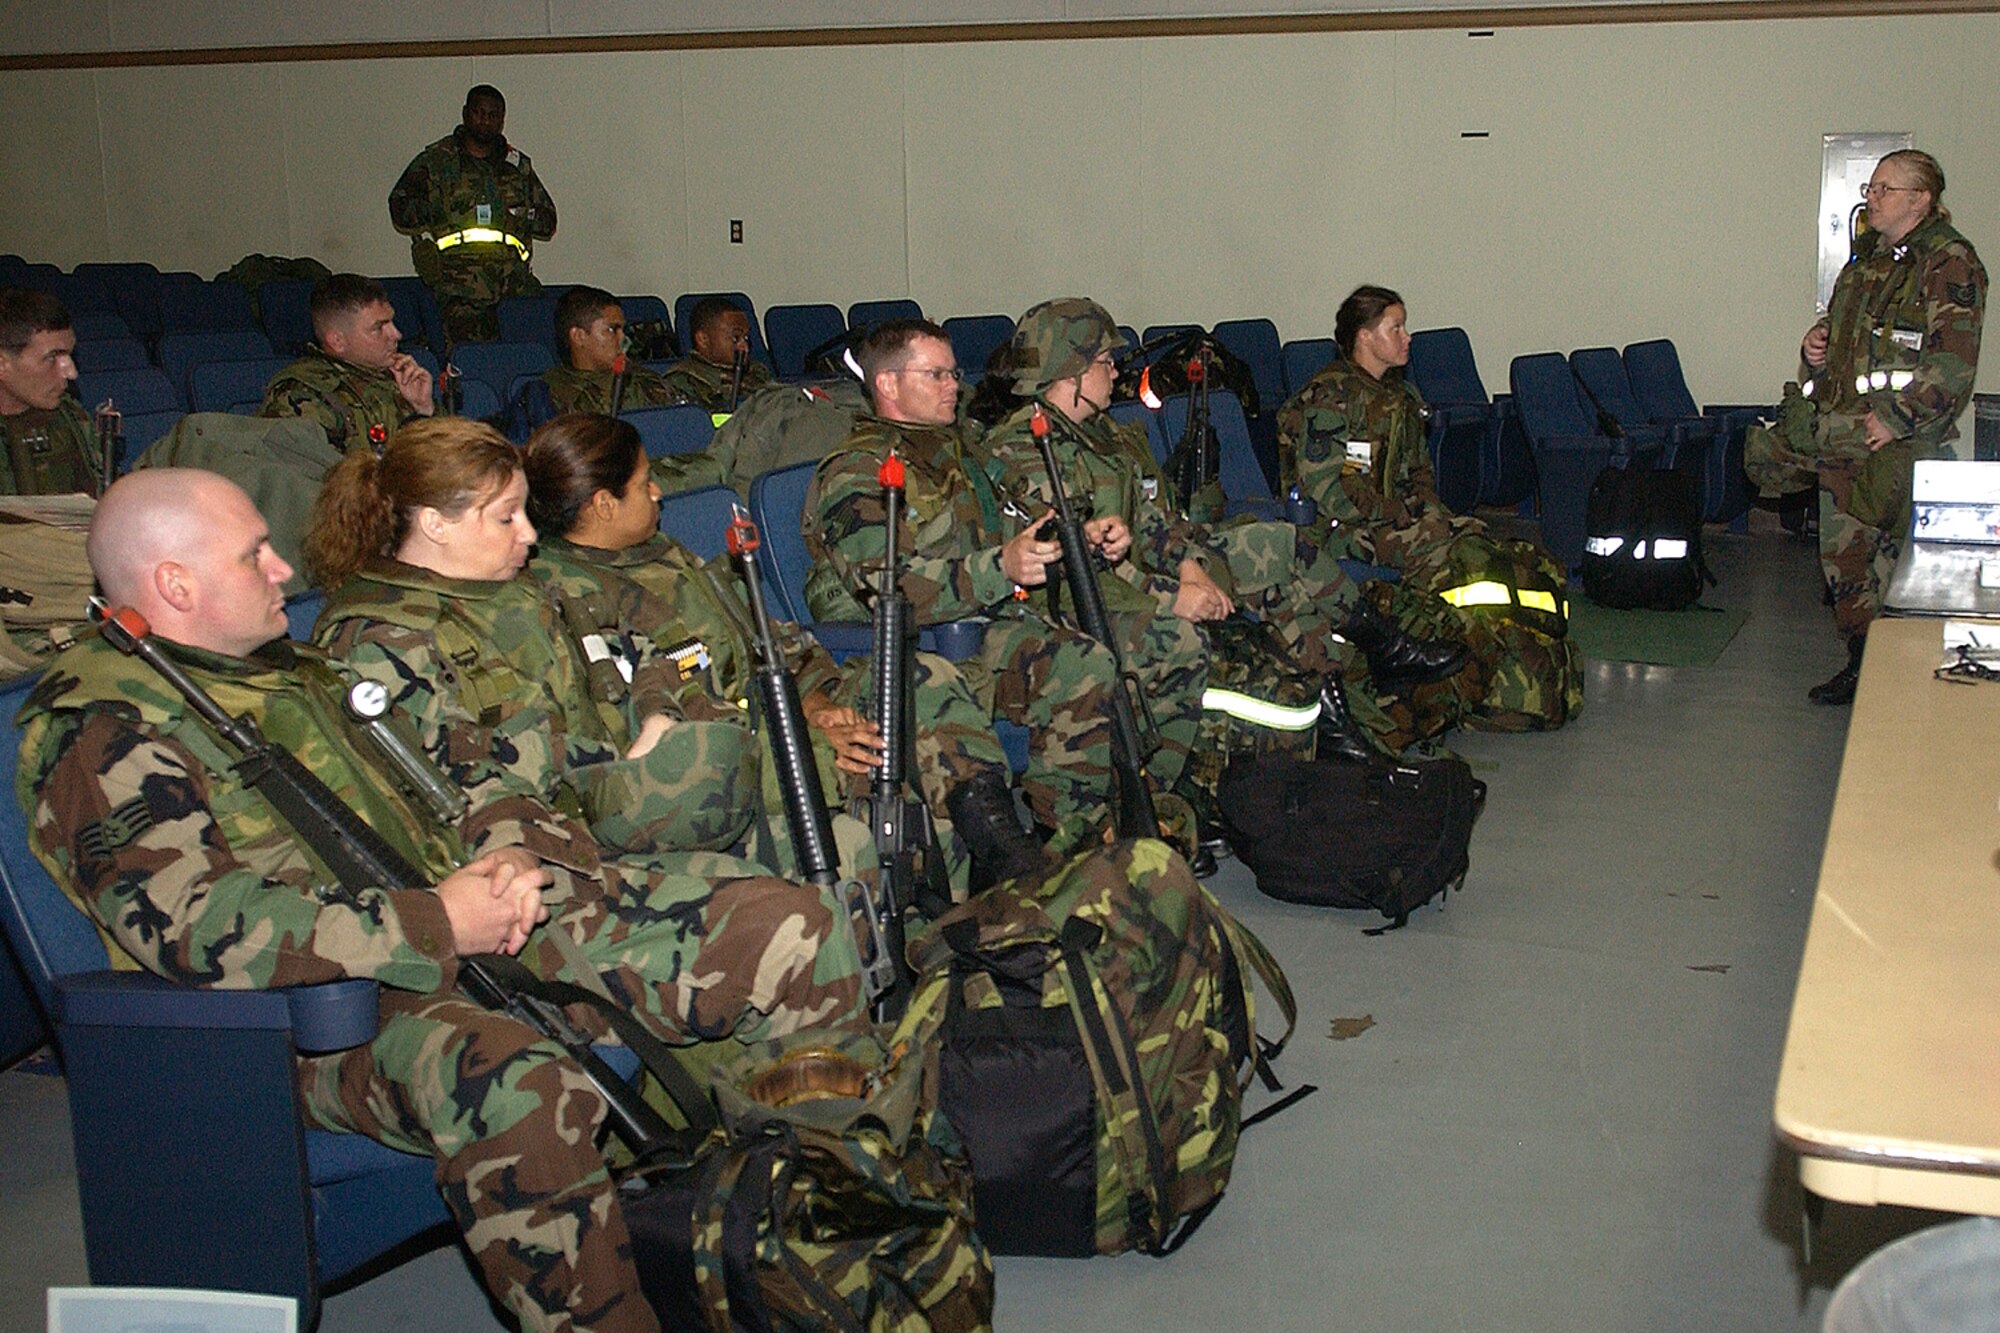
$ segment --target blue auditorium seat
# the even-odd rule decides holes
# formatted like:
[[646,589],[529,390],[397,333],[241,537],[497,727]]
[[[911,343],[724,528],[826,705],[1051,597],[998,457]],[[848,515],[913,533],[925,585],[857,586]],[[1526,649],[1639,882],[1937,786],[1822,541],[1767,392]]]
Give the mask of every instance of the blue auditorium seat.
[[1537,510],[1544,543],[1567,571],[1579,567],[1583,553],[1586,503],[1591,484],[1606,466],[1654,468],[1662,457],[1658,442],[1614,438],[1598,432],[1595,415],[1580,399],[1577,382],[1565,356],[1551,352],[1514,358],[1509,371],[1516,412],[1532,451],[1536,480]]
[[983,372],[992,353],[1010,342],[1015,328],[1014,320],[1004,314],[948,317],[942,324],[952,345],[957,364],[968,376]]
[[87,370],[92,371],[134,369],[151,366],[152,362],[143,344],[134,338],[122,337],[85,339],[80,336],[74,352],[74,360],[80,372]]
[[1259,416],[1272,422],[1286,398],[1282,348],[1276,324],[1265,318],[1224,321],[1217,323],[1211,332],[1218,343],[1244,361],[1250,368],[1259,399]]
[[178,389],[192,401],[192,368],[198,364],[215,361],[242,361],[273,358],[278,355],[261,330],[253,328],[203,331],[168,331],[161,336],[156,352],[156,362]]
[[297,356],[315,339],[309,311],[309,299],[315,282],[307,279],[280,279],[262,283],[258,290],[258,304],[262,318],[262,326],[273,347],[282,355]]
[[776,371],[780,378],[795,380],[807,376],[805,364],[808,354],[844,334],[848,327],[840,308],[828,303],[771,306],[764,313],[765,334]]
[[671,310],[661,297],[651,295],[629,295],[618,298],[629,331],[633,326],[643,322],[656,322],[666,330],[669,339],[675,339],[674,328]]
[[1281,348],[1281,364],[1285,399],[1296,395],[1312,377],[1333,363],[1339,356],[1337,345],[1332,338],[1308,338],[1294,340],[1284,343]]
[[552,355],[560,356],[561,350],[554,327],[555,308],[562,295],[569,290],[569,285],[545,287],[541,295],[502,297],[498,307],[499,340],[503,342],[539,342],[547,346]]
[[435,352],[443,349],[442,317],[433,295],[420,279],[409,275],[377,279],[387,292],[402,341],[402,350],[412,350],[420,344]]
[[485,382],[501,404],[511,404],[514,382],[521,376],[537,376],[555,364],[546,341],[524,342],[463,342],[452,349],[450,360],[465,380]]
[[77,382],[77,393],[86,408],[92,409],[109,399],[121,411],[127,414],[169,411],[186,412],[188,405],[183,391],[161,370],[151,365],[128,369],[80,370]]
[[[728,486],[713,485],[665,496],[660,503],[659,529],[705,560],[713,559],[725,551],[725,535],[738,500],[735,491]],[[781,609],[775,603],[768,608],[773,617],[782,615]]]
[[111,311],[71,312],[71,329],[79,342],[91,341],[134,340],[132,330],[123,316]]
[[265,387],[276,374],[291,363],[284,355],[243,359],[203,361],[192,366],[189,377],[192,406],[196,412],[228,412],[241,403],[255,400],[261,404]]
[[1505,395],[1489,397],[1479,373],[1467,333],[1460,327],[1413,332],[1407,376],[1434,411],[1430,444],[1440,497],[1454,512],[1468,512],[1478,503],[1516,505],[1530,498],[1535,492],[1534,465],[1527,440],[1514,416],[1513,404]]
[[248,290],[235,282],[198,282],[173,281],[163,283],[160,292],[161,325],[164,333],[237,329],[255,330],[259,328]]
[[620,414],[637,429],[648,457],[655,459],[669,455],[693,453],[708,448],[716,430],[712,414],[699,404],[683,403],[668,406],[633,408]]
[[846,317],[847,327],[857,333],[864,333],[875,325],[891,319],[904,318],[920,319],[925,317],[921,307],[915,300],[906,297],[855,302],[848,307]]
[[1706,501],[1704,515],[1707,521],[1741,523],[1752,503],[1749,482],[1743,471],[1743,448],[1748,427],[1761,417],[1777,415],[1775,405],[1698,405],[1687,384],[1675,345],[1665,338],[1632,343],[1623,349],[1622,357],[1630,387],[1649,420],[1660,425],[1704,417],[1716,425],[1720,447],[1711,450],[1702,489]]
[[[1283,512],[1257,459],[1245,414],[1234,393],[1226,391],[1210,391],[1208,415],[1218,443],[1219,478],[1226,501],[1225,515],[1248,513],[1260,519],[1275,519]],[[1165,399],[1161,410],[1153,415],[1149,428],[1156,456],[1163,465],[1185,432],[1191,407],[1190,395],[1178,394]]]

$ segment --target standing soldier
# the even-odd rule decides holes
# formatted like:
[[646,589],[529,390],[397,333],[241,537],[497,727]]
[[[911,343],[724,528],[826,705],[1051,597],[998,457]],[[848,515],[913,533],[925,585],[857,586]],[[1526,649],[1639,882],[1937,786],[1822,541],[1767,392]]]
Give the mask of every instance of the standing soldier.
[[36,495],[97,492],[102,486],[93,427],[88,411],[66,390],[78,374],[73,355],[77,341],[67,309],[53,296],[24,288],[0,288],[0,494]]
[[497,304],[505,296],[538,294],[541,289],[530,268],[534,241],[552,239],[557,227],[557,210],[526,156],[504,139],[505,99],[495,87],[482,84],[468,90],[460,128],[421,151],[406,168],[389,195],[389,213],[396,230],[411,236],[414,267],[439,300],[448,344],[498,337]]
[[1853,701],[1868,626],[1880,610],[1881,592],[1899,556],[1908,521],[1914,460],[1956,458],[1957,419],[1969,403],[1974,384],[1988,277],[1972,245],[1954,229],[1941,200],[1946,181],[1936,160],[1920,150],[1900,150],[1881,159],[1864,190],[1869,226],[1834,285],[1827,314],[1801,340],[1801,382],[1813,410],[1808,434],[1802,414],[1792,414],[1794,429],[1785,435],[1760,427],[1746,442],[1746,470],[1768,497],[1818,484],[1821,564],[1833,603],[1836,630],[1847,640],[1848,663],[1808,694],[1816,702],[1840,706]]
[[434,413],[433,376],[410,355],[399,350],[401,334],[385,289],[374,279],[354,274],[335,274],[316,281],[308,301],[316,344],[305,355],[276,374],[267,386],[261,412],[264,417],[307,417],[325,428],[329,443],[343,451],[372,442],[378,445],[402,423]]

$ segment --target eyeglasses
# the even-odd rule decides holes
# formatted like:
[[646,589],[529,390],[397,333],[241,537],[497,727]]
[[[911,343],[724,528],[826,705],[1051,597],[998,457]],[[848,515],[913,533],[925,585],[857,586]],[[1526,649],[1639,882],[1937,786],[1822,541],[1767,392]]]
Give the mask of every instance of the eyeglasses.
[[962,381],[964,373],[959,367],[923,367],[912,366],[897,369],[894,373],[901,374],[910,373],[924,375],[936,383]]
[[1860,187],[1861,198],[1866,199],[1877,193],[1904,192],[1917,192],[1922,187],[1906,187],[1890,185],[1885,183],[1870,182]]
[[1955,660],[1934,669],[1934,679],[1968,685],[1980,680],[2000,680],[2000,671],[1976,656],[1971,645],[1962,644],[1955,649]]

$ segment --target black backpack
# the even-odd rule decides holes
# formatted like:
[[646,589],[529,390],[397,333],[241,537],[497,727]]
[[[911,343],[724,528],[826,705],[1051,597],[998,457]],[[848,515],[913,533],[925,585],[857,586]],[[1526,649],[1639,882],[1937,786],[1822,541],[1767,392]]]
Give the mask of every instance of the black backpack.
[[1253,873],[1260,891],[1285,901],[1342,908],[1375,908],[1392,922],[1367,932],[1373,934],[1403,926],[1412,910],[1462,884],[1469,865],[1468,840],[1486,791],[1463,761],[1452,757],[1420,762],[1306,760],[1276,752],[1231,767],[1223,776],[1218,800],[1231,849]]
[[1599,473],[1589,492],[1586,511],[1586,539],[1582,573],[1585,594],[1594,602],[1605,607],[1680,610],[1696,603],[1705,585],[1716,582],[1702,558],[1702,522],[1694,479],[1679,469],[1653,470],[1609,466]]

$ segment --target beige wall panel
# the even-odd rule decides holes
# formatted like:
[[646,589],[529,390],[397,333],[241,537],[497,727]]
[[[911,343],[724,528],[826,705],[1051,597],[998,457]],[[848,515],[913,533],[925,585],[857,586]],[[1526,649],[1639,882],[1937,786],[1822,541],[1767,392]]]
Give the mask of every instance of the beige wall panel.
[[1147,188],[1129,158],[1139,135],[1140,43],[1085,42],[1072,44],[1010,44],[925,47],[911,52],[909,163],[911,293],[935,316],[996,312],[1017,316],[1033,302],[1060,295],[1092,294],[1116,312],[1142,307],[1145,239],[1142,208]]
[[0,139],[0,178],[9,184],[0,194],[0,251],[18,253],[32,260],[56,263],[66,268],[80,261],[108,258],[104,177],[97,133],[98,117],[94,76],[87,72],[39,72],[0,78],[0,120],[10,128]]
[[113,47],[112,0],[67,0],[63,3],[14,3],[0,6],[0,52],[97,51]]
[[711,0],[657,0],[640,6],[627,0],[550,0],[550,30],[562,35],[638,32],[700,32],[812,27],[863,27],[925,24],[1052,21],[1067,18],[1065,0],[846,0],[840,5],[782,0],[742,0],[723,9]]
[[310,62],[281,66],[288,173],[293,185],[286,200],[295,252],[317,258],[335,270],[386,276],[412,273],[408,241],[393,230],[387,215],[387,197],[402,169],[423,145],[446,133],[459,122],[463,90],[475,81],[469,59],[445,59],[389,62]]
[[284,100],[282,69],[274,64],[105,71],[99,75],[110,251],[114,257],[149,260],[164,268],[187,268],[210,277],[252,251],[289,255],[296,248],[290,230],[289,190],[304,184],[288,178],[285,128],[291,112]]
[[339,0],[335,3],[274,3],[270,0],[110,0],[112,33],[116,49],[158,49],[458,39],[485,37],[542,36],[548,33],[546,0]]
[[[536,249],[536,273],[547,282],[584,282],[624,294],[658,294],[671,302],[686,273],[686,175],[681,110],[685,57],[675,52],[483,59],[471,63],[474,81],[494,83],[508,97],[507,135],[527,153],[558,207],[557,237]],[[465,86],[455,89],[450,124],[456,124]]]
[[[904,49],[873,47],[711,52],[689,57],[684,100],[674,119],[686,145],[686,290],[744,290],[761,309],[772,304],[830,300],[839,303],[904,295],[909,282],[904,207]],[[744,244],[728,242],[729,220],[745,222]]]

